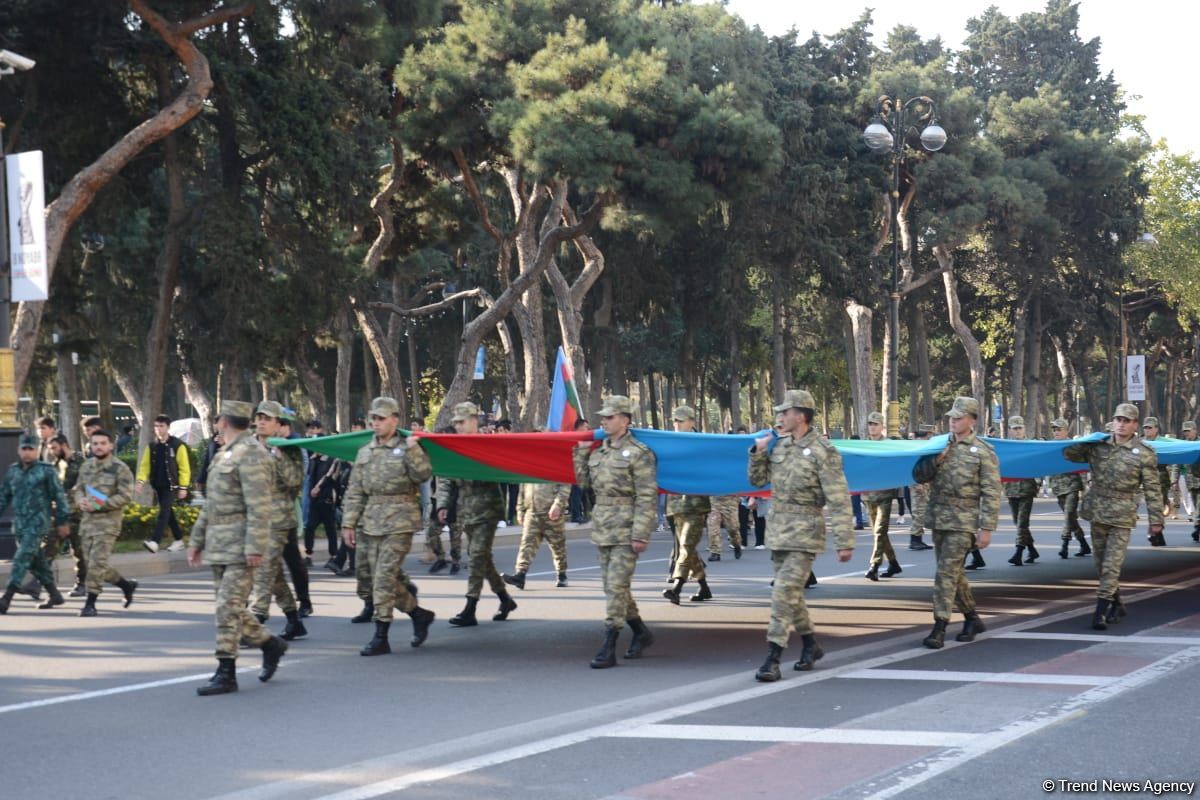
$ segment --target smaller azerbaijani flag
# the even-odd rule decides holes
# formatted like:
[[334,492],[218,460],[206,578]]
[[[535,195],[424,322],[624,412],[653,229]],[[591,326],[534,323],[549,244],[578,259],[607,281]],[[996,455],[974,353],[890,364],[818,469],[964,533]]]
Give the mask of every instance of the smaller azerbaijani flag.
[[547,431],[572,431],[577,421],[584,417],[575,383],[571,362],[565,355],[563,348],[558,346],[547,423]]

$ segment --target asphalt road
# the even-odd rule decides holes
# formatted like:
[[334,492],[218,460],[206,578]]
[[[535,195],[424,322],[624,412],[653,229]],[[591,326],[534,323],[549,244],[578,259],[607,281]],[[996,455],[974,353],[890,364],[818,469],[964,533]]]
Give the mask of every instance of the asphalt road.
[[[640,564],[634,592],[657,641],[643,659],[598,672],[586,666],[602,640],[603,599],[592,546],[584,539],[570,542],[570,587],[556,588],[544,548],[510,621],[490,622],[497,601],[484,595],[478,628],[456,630],[445,623],[462,605],[463,576],[429,576],[410,558],[423,603],[439,614],[428,643],[409,649],[407,619],[396,620],[391,656],[360,658],[371,627],[346,622],[359,608],[351,580],[315,571],[315,615],[269,685],[257,682],[258,652],[244,653],[239,694],[200,699],[193,690],[213,671],[211,585],[202,575],[173,575],[144,580],[133,607],[121,610],[116,589],[102,595],[97,619],[78,618],[78,599],[62,610],[38,612],[22,597],[0,621],[0,712],[6,768],[0,797],[175,798],[576,798],[1031,797],[1055,794],[1118,796],[1103,780],[1144,783],[1200,780],[1195,734],[1200,703],[1200,552],[1185,521],[1168,523],[1168,548],[1149,548],[1138,530],[1124,570],[1129,619],[1099,635],[1088,626],[1096,582],[1090,558],[1057,558],[1060,516],[1050,500],[1037,501],[1033,529],[1043,555],[1035,566],[1009,566],[1014,531],[1007,519],[986,554],[988,568],[970,576],[990,631],[974,642],[930,652],[919,645],[931,622],[932,551],[909,552],[906,527],[894,536],[905,572],[876,584],[863,580],[871,536],[860,535],[854,561],[841,565],[828,553],[816,562],[821,584],[807,595],[826,656],[810,674],[791,671],[800,642],[785,652],[785,680],[775,685],[756,684],[752,675],[765,653],[770,573],[769,551],[753,551],[709,565],[715,600],[674,607],[660,597],[670,540],[659,534]],[[498,568],[511,570],[516,542],[497,548]]]

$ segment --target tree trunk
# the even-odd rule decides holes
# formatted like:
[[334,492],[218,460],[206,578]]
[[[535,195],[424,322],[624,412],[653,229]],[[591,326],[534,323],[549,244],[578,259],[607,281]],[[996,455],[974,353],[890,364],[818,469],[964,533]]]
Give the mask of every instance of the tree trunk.
[[[401,419],[407,424],[408,411],[407,402],[407,395],[399,369],[398,359],[388,343],[386,333],[374,312],[358,299],[351,297],[350,302],[360,327],[366,347],[368,347],[379,372],[379,390],[398,402]],[[367,378],[364,383],[368,397],[373,397],[371,379]]]
[[1043,431],[1038,427],[1045,394],[1045,385],[1043,381],[1042,346],[1044,333],[1042,325],[1042,311],[1040,295],[1033,298],[1030,319],[1030,334],[1027,341],[1029,353],[1027,364],[1029,377],[1028,398],[1026,409],[1027,437],[1038,438]]
[[179,361],[181,377],[185,393],[189,403],[195,408],[200,420],[203,434],[206,438],[211,438],[213,434],[214,404],[203,384],[196,375],[182,345],[181,340],[176,339],[176,353]]
[[[970,376],[970,384],[973,395],[981,401],[985,399],[984,372],[983,362],[979,344],[961,315],[961,303],[958,296],[958,285],[954,270],[953,256],[947,245],[936,245],[933,251],[942,270],[950,325],[958,337],[966,353]],[[988,416],[983,412],[977,424],[977,430],[982,430]]]
[[787,383],[787,366],[784,346],[783,269],[777,265],[772,268],[772,291],[771,295],[772,313],[771,353],[772,357],[772,397],[775,403],[782,403]]
[[[910,346],[918,381],[921,398],[920,404],[914,404],[914,408],[918,408],[919,424],[932,424],[935,420],[928,341],[924,317],[920,304],[914,301],[910,305],[911,322],[910,327]],[[910,430],[915,430],[914,422],[910,419]]]
[[[588,375],[581,335],[583,321],[582,306],[588,294],[603,272],[605,265],[603,254],[590,236],[585,235],[575,238],[574,244],[583,261],[583,270],[572,284],[569,285],[553,259],[545,274],[554,296],[564,351],[572,365],[579,393],[585,397],[590,394],[587,384]],[[578,222],[568,208],[563,208],[566,224],[573,224]]]
[[412,394],[412,416],[416,419],[423,420],[425,416],[420,394],[420,373],[417,358],[417,352],[414,332],[411,320],[405,320],[406,330],[406,340],[410,373],[410,386]]
[[344,307],[338,310],[334,323],[337,346],[335,385],[336,430],[340,433],[349,432],[351,423],[351,380],[354,343],[354,334],[348,311]]
[[735,432],[742,423],[741,404],[741,387],[739,371],[739,338],[736,324],[731,324],[729,332],[729,354],[730,374],[729,379],[731,427]]
[[104,429],[117,435],[115,418],[113,410],[111,388],[112,380],[106,364],[102,358],[95,364],[97,393],[98,415],[101,419]]
[[496,324],[496,330],[501,342],[504,355],[505,371],[506,402],[509,416],[518,425],[517,430],[534,430],[536,427],[521,427],[516,415],[520,412],[519,380],[514,347],[510,331],[506,320],[502,319]]
[[136,382],[131,375],[112,363],[111,368],[114,380],[132,411],[140,427],[146,427],[147,423],[144,415],[140,396]]
[[1074,402],[1077,390],[1075,371],[1070,359],[1068,350],[1071,345],[1070,338],[1065,342],[1056,335],[1051,335],[1050,339],[1055,349],[1056,362],[1062,387],[1059,392],[1057,410],[1058,416],[1069,421],[1075,419],[1074,408]]
[[[592,325],[595,337],[594,349],[597,355],[593,357],[590,379],[587,392],[587,405],[584,409],[585,413],[592,413],[599,408],[608,376],[612,374],[612,382],[615,393],[622,394],[616,387],[624,384],[623,366],[619,357],[620,346],[616,333],[612,328],[613,314],[612,281],[610,276],[604,274],[600,281],[600,302],[595,306],[592,317]],[[597,357],[603,352],[608,357]]]
[[307,348],[306,343],[302,342],[297,345],[293,357],[293,365],[309,400],[313,407],[314,416],[327,425],[331,422],[330,412],[324,377],[313,368],[307,357]]
[[[145,0],[131,0],[130,7],[170,48],[181,62],[188,79],[185,86],[175,99],[156,114],[130,131],[92,163],[74,175],[63,187],[58,196],[45,210],[46,226],[47,276],[52,277],[60,251],[74,223],[86,210],[99,192],[132,160],[146,148],[186,124],[200,112],[213,84],[208,61],[189,38],[193,33],[248,14],[254,6],[253,0],[180,23],[170,23],[149,7]],[[10,333],[14,359],[14,383],[19,397],[31,367],[44,307],[43,302],[21,302]]]
[[874,410],[876,397],[872,364],[871,339],[872,311],[855,300],[850,299],[845,301],[844,306],[850,321],[853,352],[854,374],[854,382],[851,386],[851,394],[855,409],[855,418],[856,432],[861,436],[866,437],[866,421],[869,414]]
[[81,451],[81,413],[77,365],[72,358],[73,354],[65,349],[60,349],[57,354],[57,375],[59,407],[58,417],[60,430],[65,434],[73,450]]
[[381,394],[374,363],[374,357],[370,348],[364,339],[361,351],[363,366],[364,397],[373,399]]
[[750,422],[747,429],[751,431],[757,431],[761,418],[758,399],[759,394],[758,387],[758,379],[755,373],[751,372],[749,376],[748,391],[748,396],[750,408]]

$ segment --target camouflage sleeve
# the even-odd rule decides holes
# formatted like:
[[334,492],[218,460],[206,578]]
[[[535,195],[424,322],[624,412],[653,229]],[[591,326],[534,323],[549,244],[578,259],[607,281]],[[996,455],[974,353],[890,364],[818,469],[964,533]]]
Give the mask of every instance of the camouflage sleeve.
[[572,451],[573,461],[576,480],[575,483],[582,489],[586,489],[591,488],[590,479],[590,472],[588,462],[591,450],[580,448],[577,445]]
[[78,476],[73,486],[67,492],[70,501],[75,508],[79,508],[86,498],[86,494],[85,483],[78,481]]
[[302,488],[304,480],[304,471],[302,454],[299,448],[281,448],[280,471],[283,487],[289,496],[293,496],[299,493]]
[[436,503],[439,510],[445,509],[448,514],[456,512],[458,493],[458,481],[450,478],[440,478],[437,482],[437,486]]
[[246,523],[245,529],[244,556],[262,555],[271,527],[271,496],[272,488],[271,475],[266,452],[260,448],[252,449],[247,448],[245,457],[238,467],[238,474],[245,503]]
[[1062,455],[1066,460],[1078,463],[1088,463],[1090,459],[1090,455],[1095,443],[1093,442],[1079,442],[1065,447],[1062,451]]
[[640,450],[640,455],[633,463],[631,468],[635,491],[631,540],[649,543],[657,524],[657,498],[658,492],[656,471],[656,458],[653,452],[647,448]]
[[10,478],[11,471],[5,475],[4,479],[0,484],[0,514],[7,510],[12,500],[12,488]]
[[530,505],[527,498],[531,488],[531,484],[521,484],[518,493],[518,498],[516,506],[516,514],[518,522],[523,519]]
[[73,458],[68,461],[63,482],[64,489],[69,493],[77,486],[80,469],[82,462],[78,459]]
[[1147,453],[1147,457],[1143,458],[1141,467],[1140,480],[1145,496],[1145,502],[1150,525],[1164,525],[1163,507],[1165,500],[1162,495],[1161,485],[1158,474],[1157,454],[1151,448],[1143,448]]
[[914,480],[919,484],[927,484],[932,482],[936,476],[938,469],[937,458],[937,454],[928,454],[920,458],[913,467],[912,474]]
[[856,546],[853,526],[852,503],[849,493],[841,453],[831,446],[823,448],[824,456],[820,472],[821,489],[826,499],[826,509],[830,516],[831,526],[835,549],[840,550],[852,550]]
[[405,455],[406,469],[409,479],[414,483],[419,484],[432,477],[432,467],[430,459],[427,453],[418,441],[410,440]]
[[209,500],[205,497],[205,502],[202,506],[197,518],[192,527],[190,534],[189,543],[190,547],[200,551],[204,550],[207,523],[206,514]]
[[566,484],[556,484],[556,490],[552,504],[552,508],[556,506],[560,510],[566,509],[569,504],[570,492],[570,486]]
[[[357,529],[364,507],[364,495],[362,487],[363,474],[366,467],[365,463],[355,466],[351,471],[345,497],[343,503],[343,514],[342,527]],[[439,498],[439,508],[441,506]]]
[[994,450],[990,448],[983,448],[988,457],[980,459],[979,477],[980,481],[980,529],[994,531],[998,523],[999,514],[1003,492],[998,460]]
[[117,461],[118,476],[117,489],[116,493],[108,498],[105,505],[112,509],[122,508],[132,501],[134,482],[133,474],[124,463]]
[[748,479],[752,486],[761,487],[767,485],[770,481],[768,454],[766,451],[760,452],[752,447],[749,454],[748,467]]
[[47,470],[47,487],[50,498],[54,503],[56,524],[61,526],[68,523],[70,514],[68,500],[62,484],[52,470]]

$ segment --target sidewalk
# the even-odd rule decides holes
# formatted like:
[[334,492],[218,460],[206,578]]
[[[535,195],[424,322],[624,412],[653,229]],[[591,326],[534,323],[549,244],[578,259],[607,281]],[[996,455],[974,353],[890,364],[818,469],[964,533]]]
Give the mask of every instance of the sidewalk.
[[[155,555],[147,552],[113,554],[110,564],[125,577],[135,579],[177,573],[196,572],[207,568],[193,568],[188,565],[185,551],[170,553],[165,548]],[[56,584],[60,586],[74,585],[74,557],[61,556],[56,558],[52,567],[54,571]],[[516,544],[522,531],[521,527],[515,525],[497,529],[496,538],[498,542],[503,540],[505,544]],[[579,524],[566,523],[566,534],[568,539],[583,538],[591,534],[591,522]],[[6,584],[11,573],[12,561],[0,559],[0,585]],[[412,553],[419,557],[424,545],[425,538],[423,533],[414,537]],[[325,560],[314,554],[314,569]],[[318,547],[324,541],[323,537],[318,537]]]

